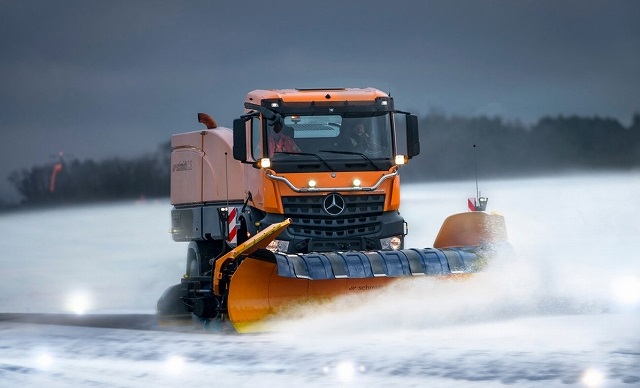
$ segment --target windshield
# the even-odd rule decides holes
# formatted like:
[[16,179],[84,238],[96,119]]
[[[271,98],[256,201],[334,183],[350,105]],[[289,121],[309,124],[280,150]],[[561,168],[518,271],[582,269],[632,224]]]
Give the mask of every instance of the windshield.
[[284,116],[282,122],[268,128],[268,153],[277,171],[298,171],[302,168],[307,169],[314,168],[318,170],[345,171],[356,169],[375,170],[387,170],[392,160],[394,143],[392,137],[391,116],[387,113],[376,116],[359,117],[355,116],[325,115],[294,115]]

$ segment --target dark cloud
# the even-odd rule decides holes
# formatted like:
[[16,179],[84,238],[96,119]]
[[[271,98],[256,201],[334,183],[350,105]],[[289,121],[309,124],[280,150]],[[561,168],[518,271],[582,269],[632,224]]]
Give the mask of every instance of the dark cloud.
[[134,1],[67,1],[63,2],[35,1],[0,2],[0,130],[3,137],[0,160],[0,195],[6,174],[13,170],[49,160],[60,149],[82,158],[104,158],[112,155],[129,156],[153,149],[173,133],[200,128],[195,121],[197,111],[209,112],[224,126],[240,113],[245,92],[257,88],[345,86],[372,86],[391,91],[400,106],[423,114],[434,108],[450,113],[468,114],[489,113],[530,122],[545,114],[572,114],[613,116],[627,123],[638,109],[640,68],[640,25],[637,21],[640,4],[634,1],[480,1],[353,1],[331,0],[319,2],[281,1]]

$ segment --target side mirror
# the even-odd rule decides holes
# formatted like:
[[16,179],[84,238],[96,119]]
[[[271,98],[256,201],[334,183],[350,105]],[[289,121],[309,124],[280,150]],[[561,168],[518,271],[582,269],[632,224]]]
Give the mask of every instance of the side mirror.
[[234,159],[243,162],[247,162],[246,137],[246,120],[242,118],[238,118],[233,120],[233,155]]
[[419,134],[418,127],[418,119],[416,115],[406,115],[406,127],[407,149],[407,153],[408,159],[418,155],[420,152]]

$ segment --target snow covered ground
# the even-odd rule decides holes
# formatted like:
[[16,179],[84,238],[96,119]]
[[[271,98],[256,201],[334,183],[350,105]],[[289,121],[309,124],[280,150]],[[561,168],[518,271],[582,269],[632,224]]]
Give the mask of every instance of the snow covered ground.
[[[0,386],[98,386],[121,387],[206,385],[211,386],[397,386],[549,386],[622,387],[640,386],[640,220],[640,172],[513,180],[480,181],[481,193],[489,197],[489,209],[503,213],[515,254],[495,260],[487,271],[465,281],[442,281],[423,278],[395,285],[378,295],[351,297],[310,312],[312,316],[302,321],[282,323],[278,332],[248,335],[218,334],[190,329],[166,331],[48,325],[0,320]],[[0,313],[125,314],[153,313],[157,299],[167,286],[176,283],[184,271],[186,244],[171,242],[169,205],[163,201],[69,208],[0,215]],[[445,216],[466,210],[466,198],[475,195],[474,182],[455,182],[404,186],[402,212],[409,224],[408,247],[430,246]]]

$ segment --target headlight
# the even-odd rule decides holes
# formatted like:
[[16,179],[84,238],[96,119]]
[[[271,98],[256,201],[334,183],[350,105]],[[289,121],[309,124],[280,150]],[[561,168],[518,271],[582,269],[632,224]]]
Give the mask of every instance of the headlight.
[[270,168],[271,166],[271,162],[269,158],[261,158],[259,162],[259,167],[264,168]]
[[267,249],[273,252],[279,251],[280,252],[284,252],[288,251],[289,241],[277,240],[278,239],[271,241],[267,247]]
[[397,250],[401,249],[402,245],[402,236],[393,236],[386,238],[380,239],[381,247],[382,245],[382,250]]

